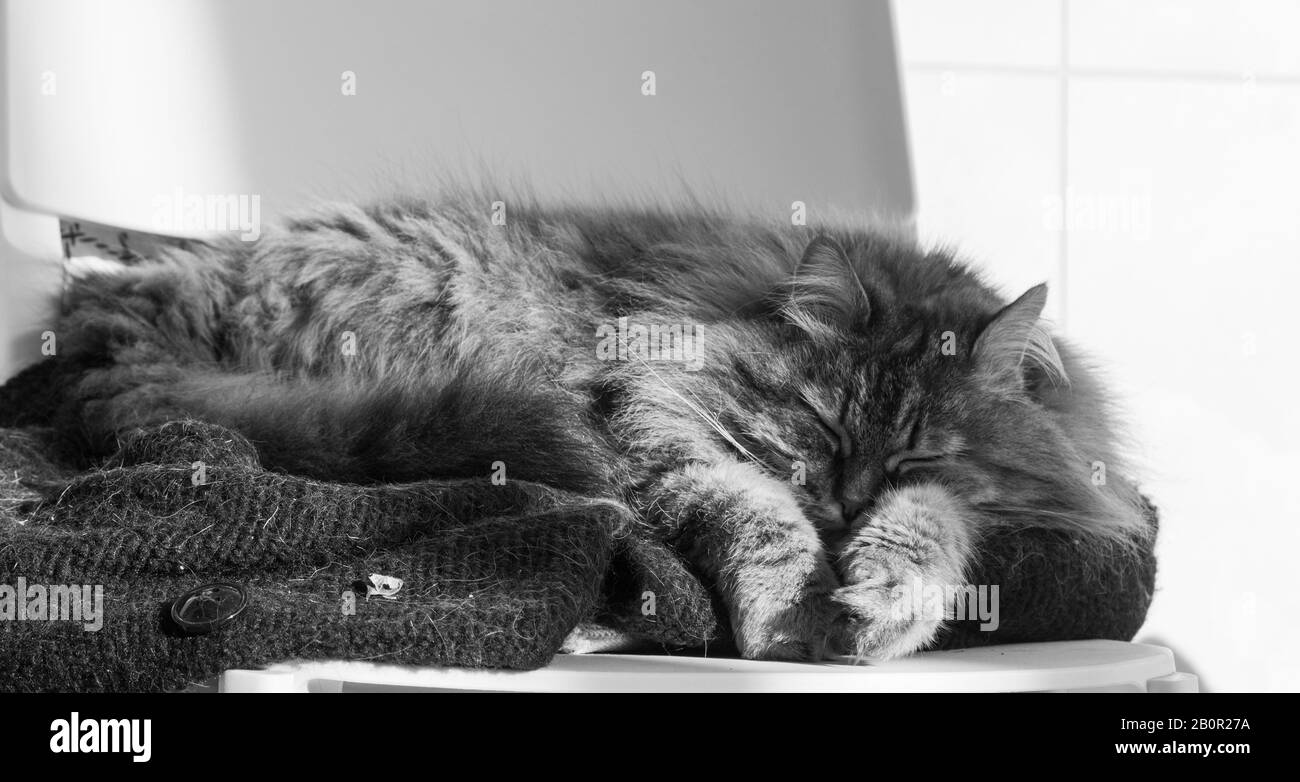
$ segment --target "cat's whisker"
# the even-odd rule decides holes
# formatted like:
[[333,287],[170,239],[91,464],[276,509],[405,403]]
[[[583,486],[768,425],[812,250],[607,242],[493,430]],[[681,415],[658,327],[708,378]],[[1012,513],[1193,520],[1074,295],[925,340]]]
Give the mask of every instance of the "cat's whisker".
[[977,507],[983,512],[1013,514],[1060,520],[1065,522],[1070,526],[1085,531],[1096,532],[1106,530],[1115,523],[1115,517],[1104,514],[1092,514],[1084,512],[1076,512],[1056,511],[1040,507],[1032,507],[1005,505],[988,505],[982,504]]
[[676,396],[739,452],[756,465],[763,466],[763,463],[746,448],[726,429],[718,418],[704,410],[702,406],[693,402],[673,387],[642,357],[638,355],[636,357],[655,378],[671,393]]

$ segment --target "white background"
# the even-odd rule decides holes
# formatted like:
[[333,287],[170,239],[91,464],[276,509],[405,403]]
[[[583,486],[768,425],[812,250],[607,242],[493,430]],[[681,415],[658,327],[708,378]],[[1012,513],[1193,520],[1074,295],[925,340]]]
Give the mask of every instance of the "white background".
[[[1161,510],[1158,592],[1140,639],[1163,643],[1211,690],[1300,690],[1300,606],[1294,574],[1300,571],[1300,420],[1294,316],[1300,269],[1300,2],[1281,0],[896,0],[895,5],[903,63],[922,237],[955,245],[1013,293],[1046,279],[1053,290],[1050,311],[1063,333],[1096,356],[1122,394],[1146,471],[1145,487]],[[1075,218],[1061,227],[1060,204]]]

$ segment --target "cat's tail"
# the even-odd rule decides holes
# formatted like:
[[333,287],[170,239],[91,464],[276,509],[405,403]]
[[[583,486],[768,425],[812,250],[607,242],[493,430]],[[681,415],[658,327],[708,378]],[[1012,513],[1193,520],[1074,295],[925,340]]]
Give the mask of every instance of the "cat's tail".
[[589,495],[611,496],[623,482],[623,460],[591,421],[579,399],[557,388],[462,371],[441,382],[429,380],[400,382],[348,377],[310,378],[287,381],[264,375],[213,373],[184,379],[169,390],[169,401],[197,418],[239,430],[255,444],[265,467],[319,479],[357,483],[396,483],[435,478],[488,477],[497,480],[526,480]]
[[60,457],[82,467],[112,453],[121,433],[175,419],[195,418],[237,429],[255,443],[265,466],[316,478],[361,483],[483,476],[533,481],[588,494],[604,494],[620,484],[624,462],[590,419],[584,400],[558,386],[521,359],[504,365],[488,356],[463,357],[427,373],[414,367],[392,380],[363,373],[295,378],[241,370],[228,327],[242,287],[248,249],[243,245],[172,250],[140,266],[75,279],[66,294],[66,310],[56,327],[58,354],[0,392],[0,422],[49,425],[58,430]]
[[130,266],[71,271],[62,299],[62,311],[50,329],[47,357],[10,380],[0,392],[0,425],[50,426],[58,431],[60,459],[84,468],[113,447],[115,432],[156,421],[161,416],[183,412],[165,409],[166,389],[186,375],[190,367],[219,365],[227,348],[224,315],[231,310],[243,275],[245,249],[227,250],[197,243],[183,248],[166,248],[155,258]]

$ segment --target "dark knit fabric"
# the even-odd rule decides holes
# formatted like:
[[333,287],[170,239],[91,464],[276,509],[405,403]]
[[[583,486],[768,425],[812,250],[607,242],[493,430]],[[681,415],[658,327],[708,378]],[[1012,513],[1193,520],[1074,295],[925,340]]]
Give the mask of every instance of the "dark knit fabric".
[[[325,483],[264,471],[247,439],[224,428],[193,421],[174,422],[125,437],[116,456],[100,469],[74,474],[50,459],[48,432],[26,422],[26,429],[0,429],[0,584],[102,584],[105,597],[103,629],[88,633],[78,621],[0,621],[0,691],[162,691],[179,689],[232,668],[255,668],[290,659],[362,659],[394,663],[530,669],[546,665],[575,625],[596,622],[662,648],[708,647],[713,654],[729,648],[714,599],[674,552],[639,532],[618,507],[534,484],[457,480],[382,487]],[[988,538],[971,581],[1000,586],[1000,628],[982,633],[974,621],[954,623],[939,646],[1090,638],[1130,639],[1141,624],[1152,595],[1155,565],[1149,546],[1133,553],[1038,531]],[[242,584],[250,602],[244,614],[209,635],[186,635],[169,619],[169,604],[187,590],[217,580]],[[394,599],[366,598],[365,581],[371,573],[400,577],[405,583]]]
[[[1133,549],[1095,541],[1085,541],[1061,532],[1037,530],[993,535],[984,540],[967,583],[999,586],[998,628],[991,632],[980,629],[981,621],[974,618],[951,622],[935,648],[954,648],[995,644],[1102,638],[1130,641],[1142,626],[1155,590],[1156,562],[1152,543]],[[1155,508],[1148,503],[1148,518],[1155,527],[1159,522]]]
[[[699,646],[720,635],[708,593],[665,547],[628,535],[625,512],[613,505],[520,481],[496,486],[485,480],[432,481],[398,486],[365,486],[325,483],[263,471],[251,445],[236,432],[194,421],[179,421],[130,435],[103,469],[73,476],[62,486],[50,482],[57,469],[40,459],[41,431],[0,430],[0,469],[44,478],[46,487],[0,516],[0,584],[103,585],[105,597],[103,628],[88,633],[78,621],[0,621],[0,690],[175,690],[233,668],[257,667],[292,658],[345,658],[412,664],[530,669],[546,665],[578,622],[625,609],[625,595],[637,598],[633,632],[645,641],[674,646]],[[246,613],[208,636],[188,636],[170,622],[169,604],[187,590],[217,580],[243,585],[250,601]],[[371,573],[397,576],[405,582],[395,599],[366,598],[365,581]],[[657,593],[657,615],[642,616],[639,598],[649,588]]]

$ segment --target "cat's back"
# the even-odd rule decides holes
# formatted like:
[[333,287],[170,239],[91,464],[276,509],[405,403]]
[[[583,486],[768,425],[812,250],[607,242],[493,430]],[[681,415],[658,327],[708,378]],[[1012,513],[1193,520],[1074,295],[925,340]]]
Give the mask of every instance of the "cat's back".
[[593,289],[594,272],[585,265],[562,221],[511,220],[514,215],[494,216],[492,204],[401,198],[367,204],[327,204],[295,214],[266,230],[254,246],[228,254],[240,258],[244,273],[236,306],[231,309],[230,322],[248,362],[276,370],[325,371],[344,362],[334,348],[347,339],[353,367],[381,373],[417,362],[449,363],[463,356],[524,350],[518,343],[527,338],[535,352],[589,330],[588,314],[600,310],[600,294]]
[[316,371],[339,361],[335,348],[345,339],[377,369],[430,357],[445,361],[462,356],[529,351],[560,362],[575,360],[576,350],[593,343],[594,330],[614,317],[651,313],[683,321],[710,322],[764,309],[789,281],[809,240],[825,230],[852,248],[865,276],[893,289],[891,296],[920,299],[939,291],[987,306],[996,302],[978,280],[941,253],[923,253],[904,238],[867,229],[825,229],[700,207],[544,207],[527,200],[517,203],[455,193],[436,199],[394,198],[363,205],[333,203],[299,213],[266,230],[254,247],[240,250],[244,284],[231,323],[253,364]]
[[405,293],[429,303],[446,300],[453,287],[462,304],[479,295],[527,302],[541,298],[582,299],[603,310],[618,313],[656,303],[692,303],[721,313],[771,292],[794,275],[804,249],[815,236],[829,232],[850,248],[867,276],[885,276],[894,286],[927,289],[980,284],[943,252],[921,252],[904,232],[863,226],[792,225],[788,220],[691,204],[672,206],[545,206],[524,198],[517,204],[457,190],[436,198],[391,198],[366,205],[330,204],[291,217],[265,235],[253,254],[252,287],[289,288],[301,298],[318,300],[327,289],[372,300]]

